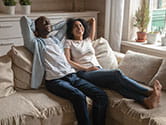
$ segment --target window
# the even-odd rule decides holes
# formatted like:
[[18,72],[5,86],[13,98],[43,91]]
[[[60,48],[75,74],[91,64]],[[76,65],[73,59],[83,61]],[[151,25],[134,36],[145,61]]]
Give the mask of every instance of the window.
[[165,32],[166,28],[166,0],[151,0],[153,1],[152,4],[152,18],[151,27],[151,31],[156,31]]

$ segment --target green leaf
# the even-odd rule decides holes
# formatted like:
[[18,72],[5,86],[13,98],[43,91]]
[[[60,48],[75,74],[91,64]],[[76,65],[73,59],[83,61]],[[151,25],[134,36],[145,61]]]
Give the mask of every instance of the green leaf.
[[7,6],[15,6],[16,5],[16,1],[14,0],[3,0],[4,5]]
[[29,0],[19,0],[20,5],[31,5],[32,2]]

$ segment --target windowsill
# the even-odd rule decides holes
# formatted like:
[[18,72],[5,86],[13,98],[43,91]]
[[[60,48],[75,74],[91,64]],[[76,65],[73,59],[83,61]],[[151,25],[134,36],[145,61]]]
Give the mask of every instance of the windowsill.
[[161,46],[161,43],[152,44],[148,44],[145,42],[136,42],[122,41],[122,52],[125,52],[130,49],[131,50],[132,50],[145,53],[157,56],[164,57],[166,58],[166,46]]

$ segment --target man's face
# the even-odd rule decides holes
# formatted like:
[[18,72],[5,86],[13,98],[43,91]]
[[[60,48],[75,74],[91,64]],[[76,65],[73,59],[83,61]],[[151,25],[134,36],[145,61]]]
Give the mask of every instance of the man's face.
[[43,16],[40,17],[35,21],[36,31],[37,32],[39,36],[44,36],[48,35],[51,31],[51,25],[49,19]]

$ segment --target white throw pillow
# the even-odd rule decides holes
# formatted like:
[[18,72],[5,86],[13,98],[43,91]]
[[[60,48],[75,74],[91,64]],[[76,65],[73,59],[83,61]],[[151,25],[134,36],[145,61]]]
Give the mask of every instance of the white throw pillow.
[[101,38],[98,39],[92,42],[93,44],[93,46],[95,50],[95,54],[98,61],[101,66],[105,69],[116,69],[118,67],[118,63],[114,53],[110,47],[107,40],[101,37]]
[[151,87],[153,84],[154,80],[157,80],[155,79],[159,80],[162,85],[164,91],[165,89],[166,91],[166,59],[164,59],[158,71],[153,78],[149,84]]
[[5,55],[5,56],[0,57],[0,73],[1,71],[0,76],[0,97],[3,97],[8,96],[15,93],[14,86],[14,79],[13,81],[14,75],[13,77],[12,63],[11,58],[9,56]]
[[154,76],[158,70],[161,64],[162,60],[161,58],[153,56],[147,55],[148,54],[139,53],[131,51],[127,51],[127,52],[124,58],[120,64],[119,66],[119,70],[120,68],[125,74],[126,75],[131,78],[135,80],[143,83],[148,84],[149,82]]

